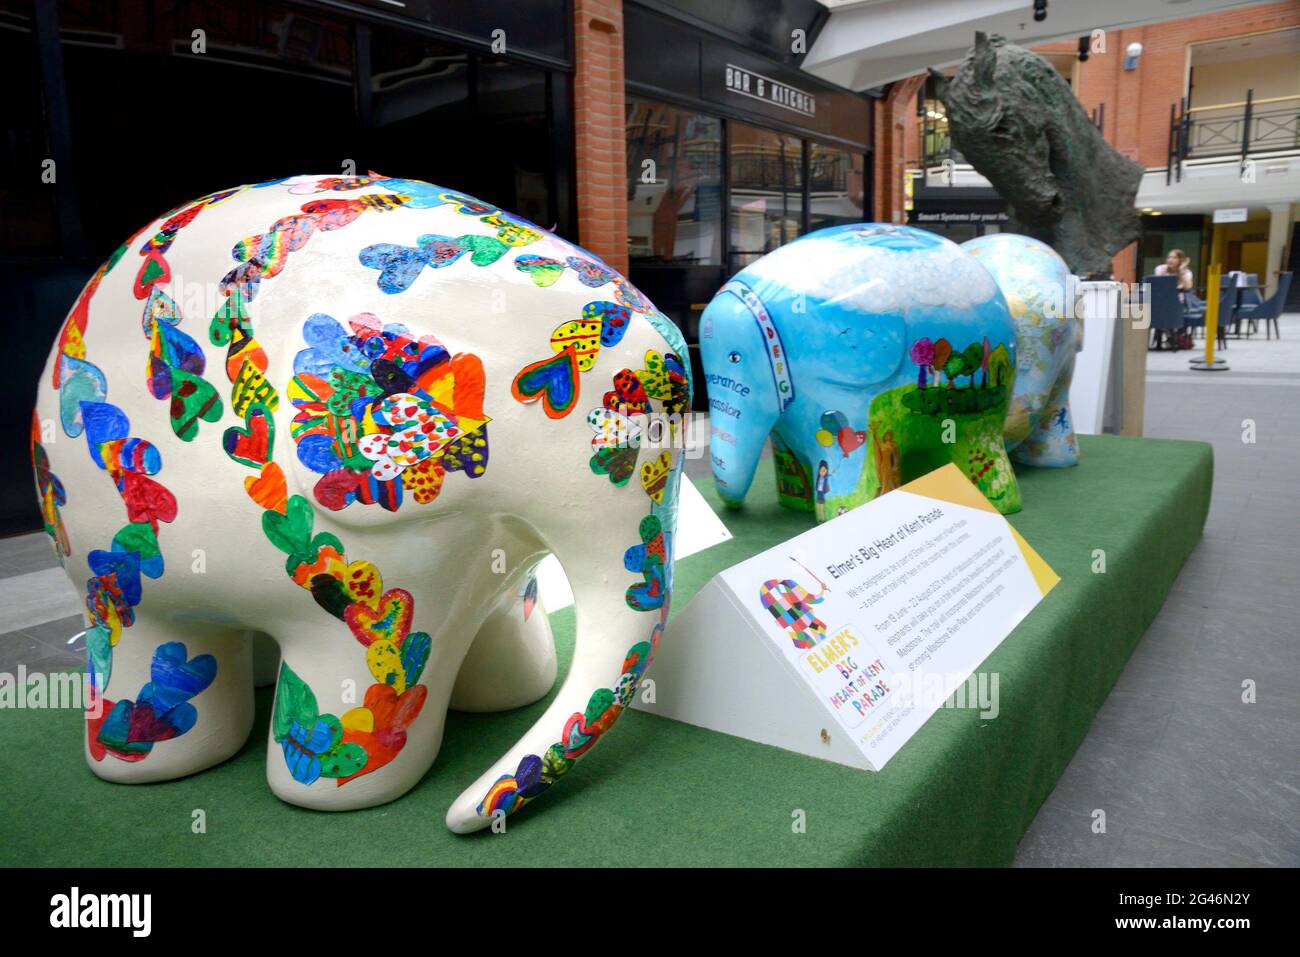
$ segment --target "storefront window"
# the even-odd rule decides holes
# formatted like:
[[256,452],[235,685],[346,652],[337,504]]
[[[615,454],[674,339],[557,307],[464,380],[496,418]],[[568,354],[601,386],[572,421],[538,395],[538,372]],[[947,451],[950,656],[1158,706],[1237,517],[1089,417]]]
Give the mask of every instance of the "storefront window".
[[0,151],[0,208],[5,212],[0,218],[0,255],[27,255],[57,250],[60,237],[55,207],[56,189],[52,186],[33,188],[34,175],[50,157],[42,111],[39,67],[33,35],[33,4],[29,2],[11,3],[0,15],[0,77],[5,91],[5,107],[2,125],[3,147]]
[[[471,54],[457,47],[411,35],[376,29],[371,39],[370,120],[363,157],[364,167],[390,175],[424,180],[469,194],[548,227],[557,219],[550,205],[550,145],[545,72]],[[475,149],[461,148],[467,143],[480,145]]]
[[642,264],[720,265],[722,241],[721,176],[721,120],[647,101],[629,101],[626,131],[628,174],[628,236],[630,261]]
[[845,223],[860,222],[864,219],[864,154],[814,143],[809,143],[809,231]]
[[732,121],[728,126],[730,193],[730,268],[737,271],[773,249],[798,237],[803,229],[803,142],[800,138],[781,134]]
[[355,115],[352,77],[353,33],[347,22],[271,3],[231,0],[218,4],[148,4],[132,0],[97,2],[71,0],[58,6],[66,91],[84,230],[91,253],[102,259],[142,225],[143,219],[220,188],[300,173],[339,173],[345,160],[355,157]]

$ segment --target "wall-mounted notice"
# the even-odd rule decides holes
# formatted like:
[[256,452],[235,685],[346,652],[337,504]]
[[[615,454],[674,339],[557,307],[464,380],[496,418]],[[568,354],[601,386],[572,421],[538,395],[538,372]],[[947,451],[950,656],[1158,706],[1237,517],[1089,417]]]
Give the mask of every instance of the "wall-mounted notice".
[[813,694],[874,770],[879,770],[970,675],[1060,579],[954,465],[948,466],[718,574],[716,581],[759,638]]

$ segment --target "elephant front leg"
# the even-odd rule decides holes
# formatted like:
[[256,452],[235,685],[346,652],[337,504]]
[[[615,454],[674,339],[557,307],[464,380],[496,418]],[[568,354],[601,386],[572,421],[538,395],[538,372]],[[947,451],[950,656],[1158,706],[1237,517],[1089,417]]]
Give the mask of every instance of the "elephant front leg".
[[134,620],[125,628],[115,615],[87,630],[88,674],[93,685],[86,717],[85,753],[91,770],[103,779],[121,783],[146,783],[180,778],[218,764],[238,752],[250,736],[254,715],[251,637],[245,631],[193,621],[177,622],[137,608]]
[[[448,697],[456,665],[445,662],[446,645],[436,654],[430,634],[413,630],[412,619],[417,603],[408,592],[395,589],[385,593],[374,605],[354,603],[341,621],[314,607],[303,608],[303,620],[270,627],[282,651],[268,740],[267,781],[277,797],[291,804],[319,810],[342,811],[378,805],[396,799],[416,784],[434,762],[441,743]],[[432,600],[419,601],[420,608],[434,607]]]
[[1036,426],[1023,443],[1011,453],[1016,462],[1039,467],[1067,467],[1076,465],[1078,460],[1077,441],[1069,408],[1069,375],[1064,373],[1058,377],[1049,394]]
[[490,712],[507,710],[533,703],[546,695],[554,685],[557,672],[556,652],[547,614],[537,590],[536,576],[530,573],[521,587],[509,589],[481,626],[462,664],[452,692],[450,706],[454,710],[473,712]]

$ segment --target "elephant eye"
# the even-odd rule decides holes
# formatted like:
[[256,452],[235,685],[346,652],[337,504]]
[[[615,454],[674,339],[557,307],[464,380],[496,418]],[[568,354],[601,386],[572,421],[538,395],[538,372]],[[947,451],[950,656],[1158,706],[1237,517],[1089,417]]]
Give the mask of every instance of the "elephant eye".
[[728,358],[730,362],[735,363],[739,363],[741,360],[741,356],[739,352],[734,351],[729,354]]

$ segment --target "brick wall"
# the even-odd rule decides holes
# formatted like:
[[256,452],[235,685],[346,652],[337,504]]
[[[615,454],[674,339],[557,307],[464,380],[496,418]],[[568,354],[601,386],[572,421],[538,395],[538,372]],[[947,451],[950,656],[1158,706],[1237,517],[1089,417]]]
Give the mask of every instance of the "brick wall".
[[873,196],[874,220],[881,222],[905,222],[903,179],[905,169],[919,166],[921,149],[920,130],[916,115],[917,95],[926,77],[922,75],[903,80],[892,85],[887,96],[875,103],[875,134],[873,168],[874,185]]
[[[1184,95],[1188,44],[1261,32],[1300,26],[1300,3],[1292,1],[1254,6],[1106,33],[1106,53],[1092,53],[1087,62],[1079,64],[1077,95],[1087,112],[1105,102],[1105,137],[1116,149],[1148,167],[1164,167],[1167,155],[1170,106]],[[1145,48],[1136,71],[1122,70],[1125,47],[1136,40]],[[1034,47],[1038,52],[1068,52],[1077,49],[1074,41]]]
[[580,244],[623,273],[627,272],[627,227],[626,168],[622,0],[573,0],[575,61],[574,104],[576,193]]

